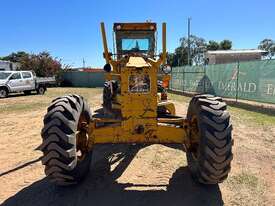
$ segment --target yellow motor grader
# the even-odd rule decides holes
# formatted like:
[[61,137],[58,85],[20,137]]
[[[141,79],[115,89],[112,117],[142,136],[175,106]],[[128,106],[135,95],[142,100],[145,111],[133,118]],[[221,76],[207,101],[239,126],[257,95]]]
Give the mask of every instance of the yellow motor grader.
[[[177,116],[174,105],[167,100],[167,84],[171,67],[166,64],[166,24],[162,23],[162,54],[156,55],[156,35],[157,27],[156,23],[147,22],[143,23],[115,23],[113,27],[115,38],[115,54],[108,52],[104,23],[101,23],[101,28],[104,50],[106,80],[103,91],[103,107],[91,114],[89,105],[81,96],[73,94],[56,98],[51,103],[44,118],[44,126],[41,133],[43,141],[40,148],[44,155],[42,159],[46,174],[52,182],[58,185],[67,185],[76,184],[88,173],[92,156],[94,145],[110,143],[112,144],[121,143],[133,144],[146,143],[150,144],[155,143],[161,144],[178,143],[184,146],[187,156],[188,166],[194,179],[203,184],[214,184],[219,183],[226,179],[230,170],[230,165],[232,158],[232,127],[229,114],[226,110],[226,105],[220,97],[202,94],[194,96],[190,102],[186,117]],[[159,84],[158,77],[160,73],[162,77],[162,84]]]

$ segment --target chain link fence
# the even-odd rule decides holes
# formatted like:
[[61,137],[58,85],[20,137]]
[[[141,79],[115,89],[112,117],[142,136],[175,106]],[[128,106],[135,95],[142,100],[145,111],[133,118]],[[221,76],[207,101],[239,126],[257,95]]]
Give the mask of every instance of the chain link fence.
[[236,63],[199,66],[192,66],[174,67],[172,70],[172,75],[170,86],[170,90],[175,91],[186,92],[205,93],[212,94],[223,97],[238,99],[249,100],[267,103],[275,103],[275,60],[265,60],[261,61],[237,62]]

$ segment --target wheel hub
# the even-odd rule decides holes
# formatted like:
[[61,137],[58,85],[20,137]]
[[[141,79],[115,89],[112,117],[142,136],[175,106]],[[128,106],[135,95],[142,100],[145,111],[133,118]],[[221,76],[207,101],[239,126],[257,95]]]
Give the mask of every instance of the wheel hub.
[[5,97],[7,92],[4,90],[0,90],[0,97],[3,97],[1,98]]
[[196,115],[192,116],[190,123],[191,127],[190,134],[190,147],[188,149],[191,153],[194,158],[196,159],[198,158],[199,148],[199,134],[198,121],[196,116],[194,116]]

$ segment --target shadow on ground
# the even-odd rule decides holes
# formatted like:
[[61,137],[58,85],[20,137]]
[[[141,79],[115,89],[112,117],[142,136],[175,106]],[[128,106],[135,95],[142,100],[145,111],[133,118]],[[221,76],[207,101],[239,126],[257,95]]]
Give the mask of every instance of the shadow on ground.
[[10,173],[14,172],[21,169],[33,164],[41,160],[41,158],[37,158],[37,159],[32,160],[23,164],[12,169],[4,172],[2,173],[0,173],[0,177],[7,175]]
[[32,93],[27,95],[23,93],[10,93],[7,98],[23,97],[26,96],[35,96],[38,94],[36,92],[32,92]]
[[[222,196],[218,185],[206,186],[199,185],[193,181],[187,167],[181,167],[176,170],[170,180],[168,185],[135,185],[128,183],[125,184],[119,183],[116,180],[125,170],[138,151],[144,146],[138,145],[119,145],[117,146],[112,146],[112,152],[109,151],[110,146],[103,146],[102,149],[96,149],[93,159],[97,159],[92,164],[92,169],[89,176],[82,182],[74,187],[64,188],[57,187],[50,184],[47,178],[42,179],[23,189],[16,194],[5,201],[2,205],[20,205],[29,206],[33,205],[38,206],[46,206],[51,205],[55,206],[86,205],[94,205],[99,206],[104,205],[108,206],[145,205],[158,205],[163,206],[170,205],[174,206],[185,205],[192,206],[207,205],[216,206],[223,205]],[[120,161],[120,162],[114,170],[110,171],[110,165]],[[116,158],[111,158],[112,153],[117,153]],[[145,190],[136,190],[137,187],[145,188]],[[165,186],[167,191],[157,188],[163,188]]]

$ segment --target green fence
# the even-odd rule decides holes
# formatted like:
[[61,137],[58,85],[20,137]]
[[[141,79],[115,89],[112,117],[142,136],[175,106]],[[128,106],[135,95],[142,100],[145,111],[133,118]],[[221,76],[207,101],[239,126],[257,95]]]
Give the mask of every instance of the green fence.
[[104,72],[93,72],[75,71],[68,71],[63,73],[63,84],[64,86],[83,87],[103,87],[105,79],[104,74]]
[[182,91],[202,93],[208,93],[224,97],[257,101],[269,103],[275,103],[275,60],[265,60],[263,61],[255,61],[225,64],[201,66],[193,66],[175,67],[172,71],[172,77],[170,85],[170,89],[176,91]]

